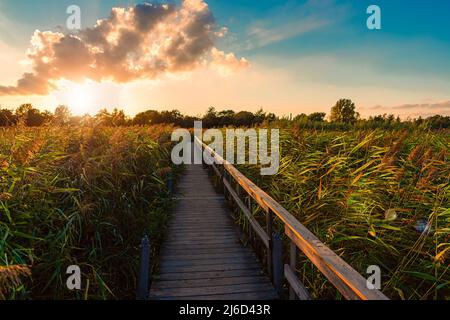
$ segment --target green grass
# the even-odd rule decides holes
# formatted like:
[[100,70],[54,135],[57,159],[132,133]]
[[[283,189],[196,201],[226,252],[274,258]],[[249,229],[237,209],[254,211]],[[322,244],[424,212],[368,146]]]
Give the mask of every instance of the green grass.
[[[0,266],[27,266],[31,271],[31,277],[22,277],[21,285],[10,286],[6,298],[21,299],[133,299],[139,263],[139,244],[144,232],[150,232],[155,245],[153,255],[157,256],[157,245],[162,235],[170,210],[169,194],[166,185],[166,173],[172,169],[170,158],[171,145],[170,138],[171,126],[159,126],[147,128],[43,128],[39,129],[21,128],[0,129]],[[66,290],[66,268],[71,264],[79,265],[83,273],[83,291]]]

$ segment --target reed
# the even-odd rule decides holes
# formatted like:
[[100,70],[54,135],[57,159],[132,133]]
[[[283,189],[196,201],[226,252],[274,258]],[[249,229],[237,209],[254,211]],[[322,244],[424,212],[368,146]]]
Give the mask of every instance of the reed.
[[[145,128],[114,128],[102,127],[48,128],[33,129],[21,127],[0,130],[0,267],[13,271],[16,265],[29,265],[32,273],[20,286],[16,277],[9,281],[0,278],[4,298],[29,299],[90,299],[133,298],[138,270],[139,242],[144,233],[149,232],[156,245],[163,233],[171,205],[165,179],[166,172],[179,169],[173,168],[170,159],[171,144],[170,139],[171,126],[156,126]],[[82,271],[83,291],[69,291],[66,287],[66,268],[70,265],[79,265]],[[157,244],[152,255],[157,256]]]
[[[450,299],[450,136],[448,131],[431,132],[417,131],[396,131],[376,130],[339,132],[293,129],[287,128],[281,132],[281,149],[280,170],[276,176],[261,177],[257,166],[239,166],[240,170],[270,194],[329,246],[364,276],[369,265],[378,265],[382,268],[383,280],[382,291],[393,299]],[[336,298],[336,292],[323,276],[303,256],[298,272],[315,298]]]

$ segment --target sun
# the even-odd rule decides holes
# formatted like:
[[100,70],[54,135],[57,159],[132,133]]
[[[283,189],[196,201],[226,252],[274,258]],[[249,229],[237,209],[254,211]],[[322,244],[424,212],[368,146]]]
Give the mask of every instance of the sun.
[[73,114],[79,116],[87,114],[93,115],[103,108],[110,108],[119,107],[124,109],[127,107],[124,98],[129,96],[123,94],[126,91],[122,85],[106,82],[100,83],[88,80],[80,83],[64,80],[57,83],[58,90],[53,93],[51,97],[52,105],[64,105],[68,106]]
[[88,83],[84,83],[82,84],[72,84],[68,89],[66,94],[67,98],[66,104],[69,106],[73,113],[78,114],[85,114],[94,111],[95,105],[95,93],[92,86]]

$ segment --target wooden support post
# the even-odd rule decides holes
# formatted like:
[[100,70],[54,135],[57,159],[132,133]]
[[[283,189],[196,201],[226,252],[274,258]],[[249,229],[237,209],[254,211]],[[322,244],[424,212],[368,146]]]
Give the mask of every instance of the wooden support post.
[[[248,237],[251,244],[254,248],[254,242],[252,228],[250,222],[251,221],[248,221],[247,228]],[[252,217],[253,215],[252,198],[248,194],[247,199],[247,208],[248,208],[251,215]]]
[[278,232],[273,235],[273,280],[274,286],[280,298],[283,294],[282,289],[284,277],[284,266],[282,256],[283,256],[282,251],[282,236]]
[[221,183],[222,189],[223,187],[223,191],[225,198],[227,204],[228,202],[228,191],[226,187],[225,188],[225,184],[224,181],[227,180],[227,173],[224,167],[223,168],[223,177]]
[[[291,268],[293,272],[295,272],[297,267],[297,247],[293,241],[290,241],[290,268]],[[295,292],[291,286],[289,288],[289,300],[296,300],[297,296],[296,296]]]
[[270,239],[269,241],[269,245],[267,249],[267,268],[268,274],[271,280],[273,281],[273,219],[271,210],[269,209],[266,213],[266,232]]
[[225,176],[225,168],[223,164],[222,164],[218,167],[220,168],[219,170],[221,174],[220,177],[220,185],[219,183],[221,191],[224,191],[223,179]]
[[150,254],[151,248],[150,241],[147,235],[145,235],[141,242],[140,270],[138,282],[137,293],[137,300],[148,300],[149,294],[150,267]]

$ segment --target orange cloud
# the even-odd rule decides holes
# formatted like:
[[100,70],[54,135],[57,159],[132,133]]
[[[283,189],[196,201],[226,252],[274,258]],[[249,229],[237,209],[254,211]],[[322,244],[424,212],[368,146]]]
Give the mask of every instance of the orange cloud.
[[32,66],[32,72],[24,74],[15,86],[0,86],[0,95],[45,95],[57,87],[55,83],[59,80],[81,81],[87,79],[99,82],[109,80],[119,83],[125,83],[140,79],[153,79],[163,74],[174,73],[191,70],[201,65],[210,64],[221,72],[238,70],[247,65],[248,61],[244,59],[237,59],[233,53],[227,54],[215,48],[215,41],[224,35],[225,29],[218,30],[215,20],[207,4],[202,0],[184,0],[180,6],[165,4],[141,4],[126,8],[113,8],[109,18],[98,21],[94,27],[86,29],[74,34],[35,31],[27,56]]
[[238,72],[238,71],[249,67],[250,65],[249,61],[244,58],[238,59],[235,54],[231,53],[226,54],[225,52],[221,51],[214,47],[211,50],[212,59],[211,64],[220,74],[225,75],[232,73]]

